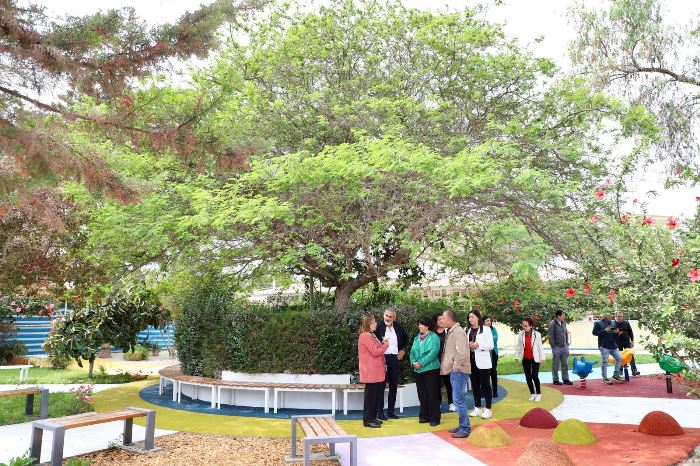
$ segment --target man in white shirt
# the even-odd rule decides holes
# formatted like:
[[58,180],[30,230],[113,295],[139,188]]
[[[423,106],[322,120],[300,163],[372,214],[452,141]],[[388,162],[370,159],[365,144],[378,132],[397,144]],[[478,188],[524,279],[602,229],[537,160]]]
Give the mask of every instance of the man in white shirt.
[[[379,392],[380,400],[378,404],[379,408],[377,415],[377,419],[382,420],[387,420],[388,418],[399,419],[399,416],[395,412],[395,405],[398,385],[399,373],[399,362],[404,356],[408,338],[404,328],[396,319],[397,312],[395,308],[387,308],[384,312],[384,318],[382,322],[378,322],[375,334],[380,341],[387,337],[389,342],[389,347],[384,354],[386,366],[386,379]],[[387,381],[389,385],[389,389],[386,416],[384,412],[383,396]]]

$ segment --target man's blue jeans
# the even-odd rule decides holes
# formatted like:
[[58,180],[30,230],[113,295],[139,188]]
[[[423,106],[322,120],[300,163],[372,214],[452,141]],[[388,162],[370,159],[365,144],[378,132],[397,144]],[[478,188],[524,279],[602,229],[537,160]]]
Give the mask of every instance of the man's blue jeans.
[[450,373],[450,380],[452,387],[453,399],[459,419],[459,431],[467,434],[471,434],[471,430],[469,418],[467,411],[466,390],[467,382],[469,374],[454,371]]
[[602,359],[601,364],[601,370],[603,379],[607,379],[607,369],[608,365],[609,355],[612,355],[615,361],[614,372],[613,376],[619,376],[621,367],[621,354],[617,348],[611,349],[599,347],[601,354]]

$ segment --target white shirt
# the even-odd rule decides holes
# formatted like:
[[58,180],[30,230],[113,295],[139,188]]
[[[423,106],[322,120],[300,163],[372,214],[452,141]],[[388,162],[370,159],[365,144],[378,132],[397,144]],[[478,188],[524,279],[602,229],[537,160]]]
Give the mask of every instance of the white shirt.
[[388,348],[384,354],[391,354],[398,355],[398,341],[396,333],[392,324],[392,326],[387,325],[384,336],[388,338],[389,344]]

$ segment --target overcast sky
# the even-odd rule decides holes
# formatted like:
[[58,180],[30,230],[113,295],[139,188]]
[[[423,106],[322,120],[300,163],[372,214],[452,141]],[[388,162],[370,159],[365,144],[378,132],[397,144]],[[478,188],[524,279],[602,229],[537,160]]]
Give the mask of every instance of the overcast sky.
[[[500,6],[491,1],[485,0],[485,4],[490,5],[484,16],[491,21],[505,24],[506,35],[517,39],[537,55],[553,59],[564,70],[570,69],[567,52],[568,44],[575,35],[575,31],[567,19],[567,10],[575,2],[571,0],[505,0]],[[202,1],[190,0],[102,0],[98,1],[74,0],[41,0],[32,2],[46,6],[52,14],[82,15],[94,12],[97,8],[106,9],[133,6],[140,17],[151,23],[160,23],[177,19],[184,11],[196,9]],[[700,188],[668,191],[663,188],[664,173],[653,170],[638,174],[634,194],[640,201],[647,200],[649,214],[688,217],[693,216],[697,203],[694,198],[700,195]],[[672,22],[682,24],[690,17],[698,17],[700,13],[700,1],[690,0],[666,0],[665,5],[667,18]],[[480,3],[472,0],[403,0],[407,6],[432,10],[458,9]],[[586,5],[602,5],[601,0],[586,0]],[[645,195],[649,191],[658,191],[658,196]]]

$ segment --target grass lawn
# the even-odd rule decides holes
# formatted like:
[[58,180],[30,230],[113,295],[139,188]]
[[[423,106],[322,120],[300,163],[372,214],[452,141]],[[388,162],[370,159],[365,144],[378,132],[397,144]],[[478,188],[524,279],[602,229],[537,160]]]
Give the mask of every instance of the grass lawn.
[[[16,396],[0,398],[0,425],[16,424],[38,419],[38,414],[40,411],[40,395],[35,395],[34,402],[34,416],[25,416],[25,410],[26,396]],[[79,402],[75,393],[65,392],[49,393],[49,417],[60,417],[94,410],[92,406],[86,403]]]
[[[24,384],[63,384],[86,383],[95,384],[116,384],[132,382],[138,380],[142,380],[144,376],[130,374],[126,372],[115,374],[110,374],[102,373],[96,366],[92,379],[88,378],[87,370],[73,370],[71,369],[59,370],[48,368],[31,367],[28,373],[28,379],[23,381]],[[17,384],[19,377],[19,370],[2,370],[0,373],[0,384]]]
[[[523,373],[521,362],[515,360],[514,355],[505,355],[498,358],[498,373],[502,375]],[[635,355],[635,362],[638,364],[651,363],[655,363],[656,361],[654,357],[650,355]],[[551,371],[552,362],[551,355],[547,355],[548,358],[540,365],[540,372]],[[584,358],[588,361],[599,361],[598,368],[600,363],[601,359],[600,355],[592,355],[586,354]],[[573,356],[571,356],[568,361],[570,370],[573,366]]]

